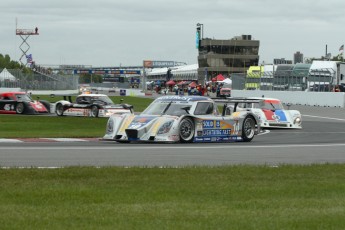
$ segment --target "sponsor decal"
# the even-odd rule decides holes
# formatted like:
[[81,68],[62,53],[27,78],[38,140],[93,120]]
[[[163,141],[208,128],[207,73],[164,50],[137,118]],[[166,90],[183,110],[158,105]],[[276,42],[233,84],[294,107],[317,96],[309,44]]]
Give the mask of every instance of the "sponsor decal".
[[203,130],[203,136],[226,136],[224,135],[229,136],[231,133],[231,129],[207,129]]
[[[220,137],[225,138],[235,133],[232,132],[238,132],[239,128],[239,125],[237,121],[234,126],[231,124],[225,121],[221,120],[208,120],[198,119],[196,123],[196,137],[205,137],[203,138],[210,137]],[[214,139],[210,141],[218,141],[220,140]]]
[[32,107],[33,108],[37,111],[46,111],[45,107],[39,102],[37,101],[33,102],[30,102],[30,104]]
[[165,96],[158,99],[163,101],[167,100],[168,102],[169,100],[176,101],[188,101],[192,99],[189,97],[172,96]]
[[144,126],[157,117],[152,116],[148,117],[142,116],[138,116],[134,118],[128,127],[128,129],[137,129],[143,126]]
[[220,128],[220,120],[203,120],[203,128]]
[[287,120],[286,116],[283,110],[277,110],[273,111],[269,110],[263,110],[264,113],[266,118],[268,121],[281,122],[286,122]]
[[229,137],[196,137],[194,138],[194,142],[229,142],[240,141],[243,139],[240,137],[235,136],[231,136]]
[[10,104],[5,104],[4,106],[4,110],[8,111],[13,110],[14,110],[14,106]]

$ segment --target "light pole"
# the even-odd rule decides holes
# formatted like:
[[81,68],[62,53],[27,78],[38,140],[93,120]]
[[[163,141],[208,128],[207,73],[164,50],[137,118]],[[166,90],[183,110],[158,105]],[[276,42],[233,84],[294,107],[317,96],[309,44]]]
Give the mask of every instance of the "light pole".
[[204,37],[204,26],[203,28],[204,25],[200,23],[197,23],[197,27],[201,28],[201,39],[205,38]]

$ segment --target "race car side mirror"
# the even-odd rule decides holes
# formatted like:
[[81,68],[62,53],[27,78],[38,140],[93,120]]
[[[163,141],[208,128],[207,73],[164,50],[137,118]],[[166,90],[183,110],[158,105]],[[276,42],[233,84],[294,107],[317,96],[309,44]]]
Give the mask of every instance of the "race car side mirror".
[[132,110],[134,108],[133,105],[125,104],[121,104],[124,109],[128,109]]
[[188,115],[189,113],[190,107],[188,106],[186,107],[184,107],[180,109],[185,110]]

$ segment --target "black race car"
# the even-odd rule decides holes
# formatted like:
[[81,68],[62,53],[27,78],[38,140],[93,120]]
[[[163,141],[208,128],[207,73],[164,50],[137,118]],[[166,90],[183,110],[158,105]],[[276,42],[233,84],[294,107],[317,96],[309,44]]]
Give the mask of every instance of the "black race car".
[[2,92],[4,93],[0,93],[0,114],[35,114],[50,113],[50,104],[48,101],[40,100],[33,100],[27,93],[23,92]]
[[76,102],[74,103],[67,99],[56,102],[55,107],[55,113],[59,116],[67,115],[72,116],[78,116],[99,117],[108,117],[114,114],[133,113],[133,106],[126,104],[114,104],[110,98],[106,95],[102,94],[82,94],[76,97]]

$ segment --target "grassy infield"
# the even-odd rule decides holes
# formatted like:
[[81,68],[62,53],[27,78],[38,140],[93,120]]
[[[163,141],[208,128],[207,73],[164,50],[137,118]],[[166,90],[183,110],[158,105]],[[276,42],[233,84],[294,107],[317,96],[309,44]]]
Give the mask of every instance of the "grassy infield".
[[[345,229],[345,165],[326,164],[302,166],[284,165],[278,167],[258,166],[190,167],[179,168],[132,168],[110,167],[101,168],[75,167],[56,169],[0,169],[0,229],[7,229],[210,229]],[[53,133],[52,137],[63,136],[66,130],[75,130],[67,136],[103,136],[106,119],[98,119],[55,117],[0,116],[0,137],[12,137],[20,134],[24,137],[29,137],[24,130],[33,130],[34,126],[42,132],[30,134],[34,136],[49,135],[49,130]],[[135,99],[135,103],[141,103],[140,99]],[[10,131],[19,125],[15,132]],[[40,128],[37,123],[43,123]],[[92,131],[92,127],[98,127]]]

